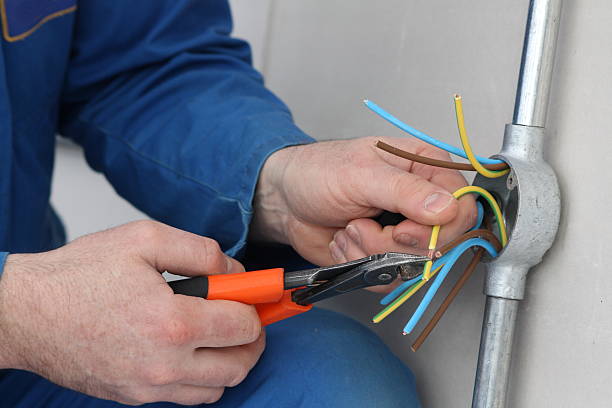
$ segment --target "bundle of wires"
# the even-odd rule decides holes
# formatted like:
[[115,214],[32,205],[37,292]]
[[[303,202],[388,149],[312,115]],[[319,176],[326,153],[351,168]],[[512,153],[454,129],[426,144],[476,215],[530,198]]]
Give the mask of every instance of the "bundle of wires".
[[[459,258],[471,248],[479,248],[456,284],[412,347],[413,351],[417,350],[438,322],[452,301],[472,274],[485,252],[495,258],[508,241],[505,223],[499,205],[489,192],[478,186],[466,186],[452,193],[457,199],[470,193],[479,195],[489,205],[496,220],[499,239],[488,229],[481,228],[484,221],[484,208],[481,201],[477,201],[478,215],[476,225],[469,231],[452,242],[437,249],[437,243],[441,225],[433,226],[429,246],[430,261],[426,262],[423,273],[399,286],[381,300],[381,304],[387,306],[372,318],[375,323],[379,323],[425,286],[430,279],[436,277],[402,331],[404,335],[411,333],[419,322],[440,287]],[[463,150],[435,139],[407,125],[372,102],[365,99],[365,105],[384,119],[415,137],[444,150],[467,159],[470,163],[458,163],[434,159],[413,154],[381,142],[376,146],[390,153],[417,162],[440,167],[476,171],[486,177],[495,178],[509,174],[509,168],[503,161],[476,156],[473,152],[466,133],[461,98],[458,94],[454,96],[456,119]]]

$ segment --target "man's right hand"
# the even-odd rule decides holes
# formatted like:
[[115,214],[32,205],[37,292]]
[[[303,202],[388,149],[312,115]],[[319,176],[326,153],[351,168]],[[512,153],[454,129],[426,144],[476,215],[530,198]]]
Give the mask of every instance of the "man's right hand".
[[16,368],[35,372],[60,385],[98,397],[130,404],[139,404],[155,401],[168,401],[183,404],[210,403],[219,399],[225,388],[239,384],[258,360],[265,346],[265,336],[254,308],[240,303],[220,300],[211,301],[174,294],[161,275],[164,270],[187,276],[193,276],[244,271],[243,267],[236,261],[224,255],[215,241],[150,221],[140,221],[80,238],[62,248],[45,253],[9,255],[0,282],[0,368]]

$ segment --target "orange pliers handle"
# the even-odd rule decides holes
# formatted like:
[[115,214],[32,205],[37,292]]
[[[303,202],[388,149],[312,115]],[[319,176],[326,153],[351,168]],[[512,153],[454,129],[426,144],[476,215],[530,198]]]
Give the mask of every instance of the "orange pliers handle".
[[310,310],[312,305],[303,306],[293,302],[291,294],[295,289],[284,290],[284,268],[279,268],[231,274],[204,276],[188,279],[168,282],[176,294],[180,294],[200,297],[211,300],[231,300],[255,306],[263,327],[267,325]]

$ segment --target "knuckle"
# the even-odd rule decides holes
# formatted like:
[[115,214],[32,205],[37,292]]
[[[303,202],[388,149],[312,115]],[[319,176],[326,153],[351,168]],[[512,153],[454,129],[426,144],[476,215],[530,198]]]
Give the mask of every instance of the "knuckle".
[[131,234],[130,238],[135,240],[139,244],[148,244],[155,243],[158,239],[161,233],[161,224],[155,221],[147,220],[140,220],[134,222],[130,224]]
[[421,178],[413,177],[397,176],[392,180],[391,185],[392,192],[396,195],[402,197],[411,196],[417,196],[422,194],[429,190],[430,185],[425,179]]
[[148,385],[155,386],[160,386],[167,385],[175,383],[179,379],[175,372],[165,366],[156,365],[158,366],[153,366],[147,367],[142,371],[145,380]]
[[240,327],[241,333],[240,333],[247,343],[252,343],[256,341],[260,337],[262,330],[261,323],[257,314],[253,308],[251,314]]
[[209,264],[217,259],[221,259],[223,253],[220,246],[218,242],[212,239],[204,237],[203,246],[203,250],[202,252],[204,260],[204,264]]
[[260,320],[253,307],[243,307],[244,310],[241,309],[239,314],[237,313],[232,316],[226,315],[222,327],[222,336],[228,339],[234,339],[236,344],[249,344],[255,342],[260,336],[262,330]]
[[361,145],[366,146],[370,146],[374,147],[379,140],[385,140],[385,137],[367,136],[357,139],[357,143],[361,146]]
[[193,331],[190,326],[182,319],[175,317],[170,317],[161,322],[157,340],[166,345],[178,346],[183,345],[191,341],[193,337]]

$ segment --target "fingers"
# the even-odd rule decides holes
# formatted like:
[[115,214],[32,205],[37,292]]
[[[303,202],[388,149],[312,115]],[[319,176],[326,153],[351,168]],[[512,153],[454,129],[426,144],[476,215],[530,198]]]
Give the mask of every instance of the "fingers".
[[[467,185],[465,178],[458,171],[440,168],[419,163],[415,163],[398,157],[376,148],[380,157],[386,162],[400,169],[407,171],[428,181],[438,186],[451,193]],[[450,155],[444,151],[417,140],[401,138],[384,138],[383,140],[397,147],[425,156],[442,160],[450,160]],[[417,222],[424,224],[431,225],[435,224],[427,223],[420,219],[412,216],[407,217]],[[437,222],[443,224],[451,218]],[[468,203],[467,206],[472,205]]]
[[149,385],[131,393],[133,397],[127,403],[139,404],[164,401],[187,405],[216,402],[220,399],[226,387],[234,387],[242,382],[257,362],[265,347],[265,334],[261,333],[258,339],[250,344],[239,346],[215,349],[202,348],[194,350],[182,361],[173,368],[169,366],[161,367],[147,375],[150,381]]
[[203,348],[195,350],[193,358],[185,364],[185,371],[187,375],[181,381],[181,383],[201,386],[214,387],[232,387],[241,383],[258,361],[265,347],[265,332],[262,332],[257,340],[251,343],[239,346],[215,349],[209,348]]
[[[352,240],[350,236],[348,235],[346,230],[338,230],[329,246],[330,253],[335,263],[343,263],[368,256],[365,251],[361,248],[360,244]],[[350,228],[354,228],[352,225]]]
[[[362,218],[351,222],[346,229],[336,234],[334,238],[334,243],[338,239],[341,243],[335,243],[340,249],[342,245],[345,245],[345,249],[342,254],[348,261],[372,254],[388,252],[402,252],[418,254],[426,254],[426,250],[417,248],[416,246],[399,243],[393,238],[393,226],[389,226],[383,227],[372,219]],[[347,237],[351,238],[343,244],[343,240]],[[354,255],[363,255],[364,256],[351,257]],[[335,246],[330,243],[330,247]]]
[[[438,240],[437,245],[443,245],[473,227],[476,220],[477,214],[474,197],[469,196],[465,196],[459,199],[459,206],[458,215],[450,222],[442,226]],[[431,236],[432,228],[415,222],[411,220],[404,220],[392,229],[393,240],[399,244],[422,249],[428,248],[429,242]]]
[[[383,228],[377,223],[370,219],[357,220],[347,226],[347,228],[339,231],[335,234],[334,239],[330,245],[330,252],[336,263],[342,263],[362,258],[371,254],[392,251],[407,252],[403,248],[389,249],[393,242],[392,234],[390,234],[391,228]],[[378,293],[388,293],[400,284],[402,280],[398,279],[391,284],[368,287],[367,290]],[[360,229],[365,232],[365,242],[361,242]],[[415,253],[414,248],[409,251]],[[367,253],[366,248],[372,251]]]
[[364,197],[366,203],[370,206],[394,212],[399,212],[408,218],[420,223],[428,225],[444,224],[450,221],[456,216],[458,209],[458,202],[445,187],[435,184],[416,174],[410,173],[395,167],[385,165],[378,168],[376,172],[368,171],[359,177],[359,190]]
[[290,236],[293,237],[291,244],[294,249],[310,262],[317,265],[330,265],[335,262],[332,258],[329,251],[329,244],[338,228],[326,227],[299,221],[296,221],[290,225],[291,232]]
[[167,337],[171,343],[187,343],[195,347],[224,347],[235,346],[253,343],[260,337],[262,331],[261,323],[254,307],[237,302],[222,300],[207,300],[189,296],[175,295],[173,297],[176,304],[176,311],[177,317],[168,319]]
[[141,248],[145,258],[160,272],[167,271],[176,274],[187,276],[209,275],[214,274],[243,272],[244,268],[239,262],[226,256],[221,250],[218,243],[214,240],[184,231],[159,223],[151,221],[139,221],[125,226],[129,231],[129,238]]

